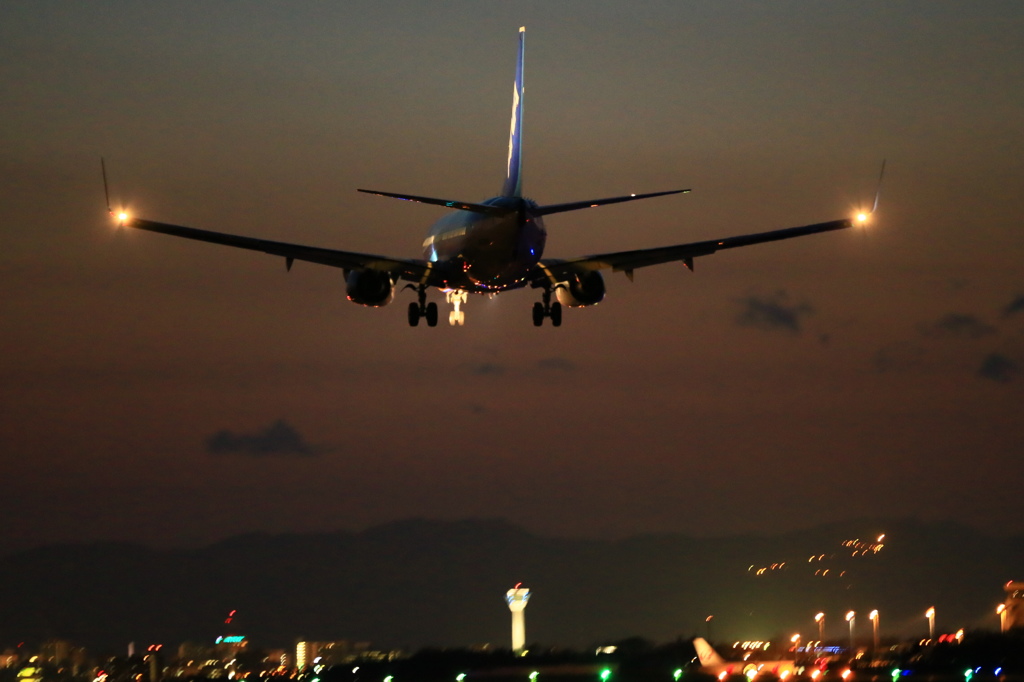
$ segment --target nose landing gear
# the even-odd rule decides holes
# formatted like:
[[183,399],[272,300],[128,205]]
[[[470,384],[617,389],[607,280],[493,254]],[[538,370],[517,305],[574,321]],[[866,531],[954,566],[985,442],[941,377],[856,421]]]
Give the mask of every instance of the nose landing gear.
[[452,305],[454,309],[450,312],[449,319],[450,326],[464,326],[465,314],[461,309],[461,305],[466,303],[468,299],[468,294],[464,291],[453,290],[446,292],[446,301]]
[[543,302],[536,302],[533,307],[532,314],[534,326],[541,327],[545,317],[550,318],[552,326],[559,327],[562,321],[562,309],[561,304],[557,301],[551,303],[551,288],[546,288],[543,293]]

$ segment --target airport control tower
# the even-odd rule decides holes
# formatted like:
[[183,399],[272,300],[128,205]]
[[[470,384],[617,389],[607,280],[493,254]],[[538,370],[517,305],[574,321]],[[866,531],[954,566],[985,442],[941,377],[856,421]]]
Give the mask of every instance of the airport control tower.
[[518,583],[515,587],[507,591],[505,598],[509,608],[512,613],[512,648],[514,652],[518,652],[522,651],[525,645],[525,636],[524,613],[527,603],[530,597],[530,591],[526,588],[521,587],[522,583]]

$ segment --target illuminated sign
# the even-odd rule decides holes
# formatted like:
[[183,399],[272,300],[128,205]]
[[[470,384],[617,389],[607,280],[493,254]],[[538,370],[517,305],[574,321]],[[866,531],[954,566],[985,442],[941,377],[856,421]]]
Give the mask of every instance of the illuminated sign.
[[226,643],[231,644],[242,643],[246,638],[245,636],[235,635],[229,636],[221,636],[216,639],[215,643],[217,644]]

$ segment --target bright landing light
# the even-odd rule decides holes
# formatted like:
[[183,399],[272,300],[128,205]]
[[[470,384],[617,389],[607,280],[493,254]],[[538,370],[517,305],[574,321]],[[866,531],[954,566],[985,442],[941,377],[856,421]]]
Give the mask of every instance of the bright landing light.
[[859,223],[863,224],[867,222],[869,217],[869,213],[860,212],[862,213],[857,214],[856,218]]

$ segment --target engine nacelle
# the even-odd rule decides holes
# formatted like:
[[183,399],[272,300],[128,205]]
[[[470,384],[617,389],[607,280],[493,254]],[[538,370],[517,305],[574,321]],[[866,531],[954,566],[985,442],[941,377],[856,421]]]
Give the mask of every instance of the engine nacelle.
[[606,290],[602,275],[596,271],[590,270],[577,273],[575,277],[565,282],[560,282],[555,290],[557,299],[563,306],[574,307],[580,307],[594,305],[602,301]]
[[346,291],[348,300],[361,305],[375,307],[381,307],[390,303],[395,296],[394,283],[389,273],[375,270],[366,269],[346,271]]

